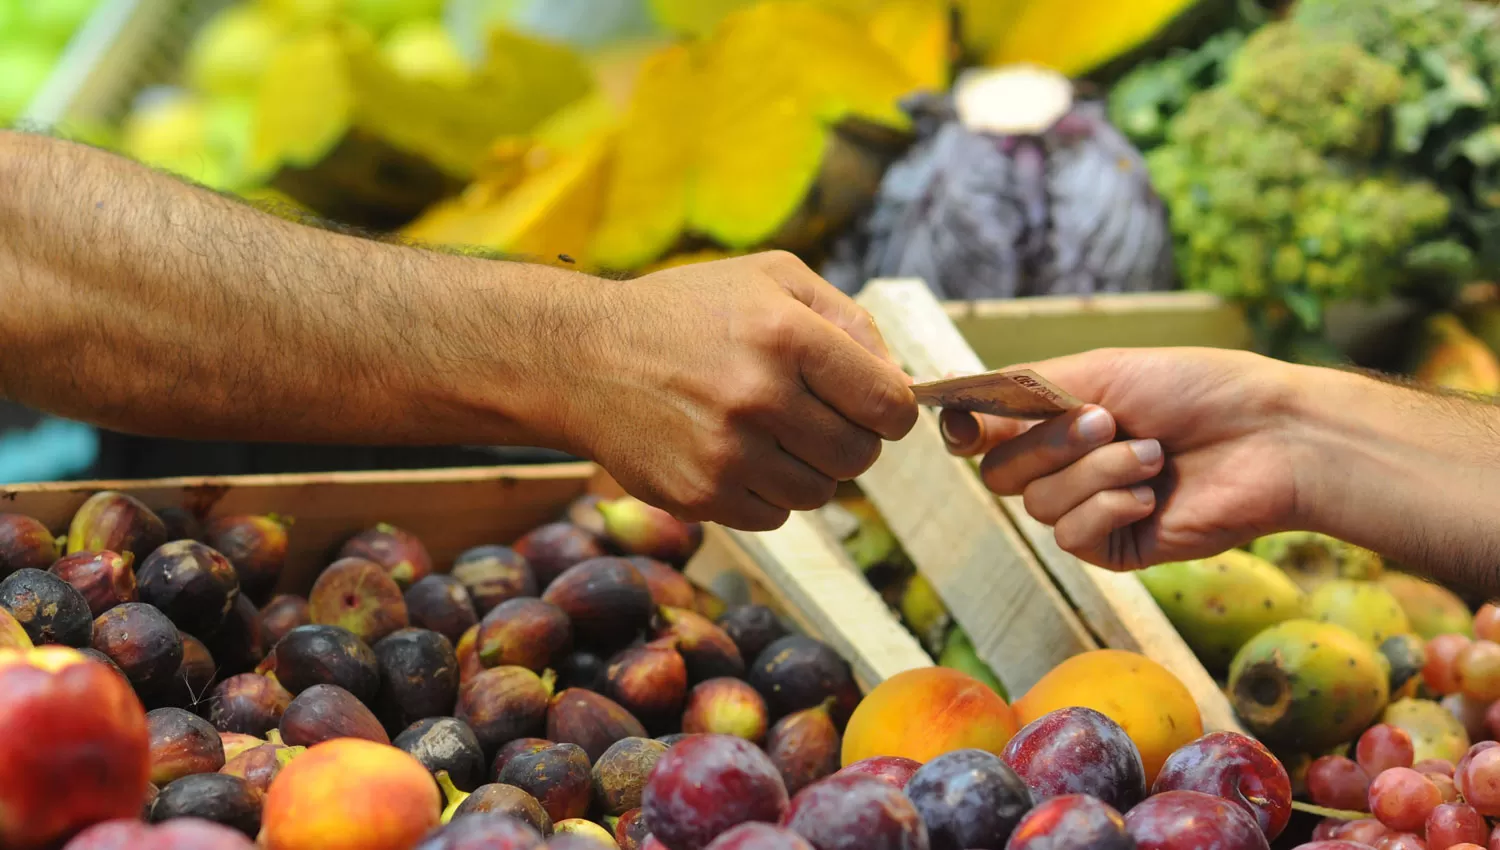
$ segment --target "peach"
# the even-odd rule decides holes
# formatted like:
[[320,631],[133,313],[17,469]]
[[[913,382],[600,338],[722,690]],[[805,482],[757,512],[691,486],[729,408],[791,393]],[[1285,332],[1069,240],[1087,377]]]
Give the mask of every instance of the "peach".
[[1085,707],[1098,711],[1122,726],[1140,751],[1149,787],[1171,753],[1203,736],[1203,724],[1197,704],[1185,685],[1162,665],[1138,653],[1105,649],[1082,653],[1058,665],[1015,702],[1014,710],[1022,726],[1060,708]]
[[426,833],[439,826],[443,799],[432,776],[418,760],[395,747],[362,739],[336,738],[317,744],[286,764],[272,783],[264,804],[260,845],[267,850],[410,850]]
[[873,756],[898,756],[923,762],[956,749],[975,748],[999,755],[1020,726],[1013,710],[991,687],[960,671],[937,666],[904,671],[877,685],[858,705],[845,728],[841,763],[846,766]]
[[150,763],[146,710],[124,679],[109,668],[75,650],[59,646],[45,646],[30,650],[0,649],[0,765],[0,847],[15,850],[52,847],[86,827],[106,820],[138,817],[146,796]]

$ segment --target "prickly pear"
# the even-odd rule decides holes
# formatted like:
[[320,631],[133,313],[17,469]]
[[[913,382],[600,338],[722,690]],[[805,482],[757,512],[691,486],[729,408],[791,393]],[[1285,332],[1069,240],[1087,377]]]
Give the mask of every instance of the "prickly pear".
[[1376,553],[1319,533],[1303,531],[1293,531],[1269,535],[1254,541],[1249,551],[1271,562],[1286,572],[1304,591],[1311,592],[1326,581],[1336,578],[1375,580],[1385,571],[1383,561]]
[[1390,592],[1375,582],[1345,579],[1333,579],[1322,584],[1307,597],[1306,605],[1308,618],[1343,626],[1377,647],[1390,636],[1410,633],[1410,624],[1401,606]]
[[1388,683],[1392,702],[1402,698],[1414,696],[1422,683],[1422,671],[1426,663],[1425,641],[1412,633],[1394,635],[1379,643],[1378,650],[1387,663]]
[[1302,615],[1303,593],[1291,579],[1269,562],[1241,550],[1231,550],[1211,558],[1156,566],[1138,573],[1141,581],[1205,666],[1215,673],[1225,669],[1242,645],[1269,626]]
[[1414,746],[1414,763],[1427,759],[1444,759],[1456,764],[1468,750],[1471,742],[1462,722],[1441,704],[1426,699],[1399,699],[1390,703],[1382,714],[1380,722],[1401,728],[1409,734]]
[[1387,571],[1378,579],[1378,583],[1394,595],[1406,614],[1413,631],[1426,640],[1441,634],[1454,633],[1474,637],[1474,618],[1467,605],[1454,593],[1434,583],[1406,573]]

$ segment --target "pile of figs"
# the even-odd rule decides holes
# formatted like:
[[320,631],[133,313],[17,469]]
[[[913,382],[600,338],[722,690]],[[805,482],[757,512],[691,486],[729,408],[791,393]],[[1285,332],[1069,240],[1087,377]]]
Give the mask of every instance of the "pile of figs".
[[771,766],[783,794],[793,794],[839,770],[841,732],[860,698],[849,664],[827,645],[790,631],[772,611],[756,604],[732,608],[688,582],[681,570],[702,541],[702,529],[632,499],[579,498],[564,515],[508,544],[480,545],[438,565],[416,535],[383,523],[351,535],[303,595],[277,592],[294,524],[275,516],[199,517],[173,508],[156,512],[127,493],[97,492],[80,507],[63,537],[23,514],[0,514],[0,647],[71,646],[123,679],[139,700],[149,738],[149,780],[138,818],[55,836],[72,850],[163,846],[172,829],[222,836],[204,850],[258,845],[278,850],[357,848],[401,850],[507,845],[474,842],[486,829],[520,831],[516,841],[638,850],[648,839],[641,808],[648,775],[674,744],[704,736],[741,742]]

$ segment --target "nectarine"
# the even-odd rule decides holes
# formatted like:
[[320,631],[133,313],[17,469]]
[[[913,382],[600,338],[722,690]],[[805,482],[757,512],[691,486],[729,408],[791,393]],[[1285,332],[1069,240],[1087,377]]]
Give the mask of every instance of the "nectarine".
[[987,685],[958,670],[931,666],[902,672],[875,687],[859,704],[847,724],[842,747],[843,766],[874,756],[900,756],[922,762],[955,749],[976,748],[999,755],[1020,726],[1011,707]]
[[267,850],[408,850],[440,823],[442,797],[430,773],[414,757],[392,746],[362,739],[336,738],[312,746],[285,766],[272,782],[264,804],[260,844]]

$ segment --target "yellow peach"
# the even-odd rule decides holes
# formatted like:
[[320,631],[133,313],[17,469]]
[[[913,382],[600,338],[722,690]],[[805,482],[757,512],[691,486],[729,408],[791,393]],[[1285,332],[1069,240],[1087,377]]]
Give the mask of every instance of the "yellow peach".
[[440,823],[442,797],[430,773],[415,758],[394,747],[362,739],[338,738],[315,745],[287,763],[273,780],[264,803],[260,844],[267,850],[408,850]]
[[961,671],[940,667],[930,667],[904,671],[877,685],[858,705],[845,728],[841,757],[843,766],[874,756],[899,756],[922,762],[956,749],[976,748],[999,754],[1020,726],[1011,707],[990,687]]

